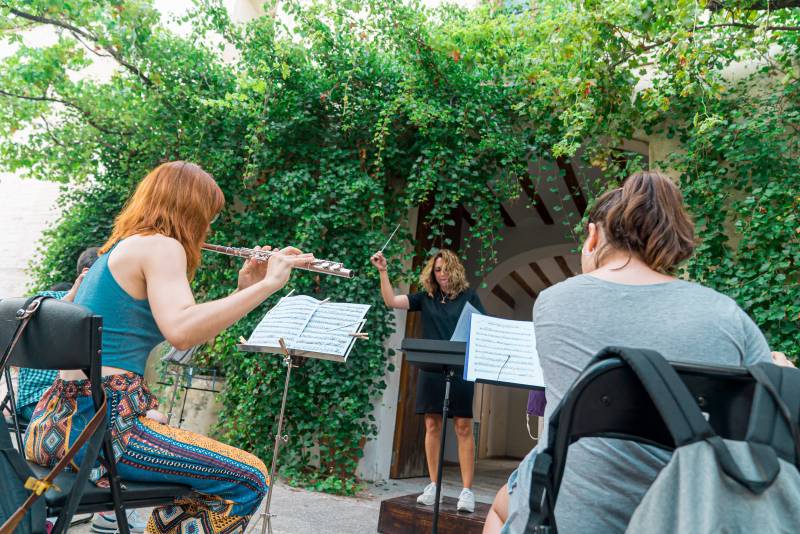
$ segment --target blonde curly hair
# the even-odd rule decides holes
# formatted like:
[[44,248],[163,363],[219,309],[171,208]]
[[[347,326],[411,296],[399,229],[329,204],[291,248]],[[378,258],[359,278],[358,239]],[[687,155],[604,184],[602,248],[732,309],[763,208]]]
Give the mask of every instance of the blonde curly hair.
[[458,256],[452,251],[448,249],[439,249],[428,261],[422,271],[420,277],[420,283],[430,297],[433,297],[437,289],[440,289],[435,277],[434,267],[437,259],[441,257],[443,270],[447,272],[449,276],[449,289],[446,295],[452,299],[456,298],[460,293],[469,287],[466,275],[466,271]]

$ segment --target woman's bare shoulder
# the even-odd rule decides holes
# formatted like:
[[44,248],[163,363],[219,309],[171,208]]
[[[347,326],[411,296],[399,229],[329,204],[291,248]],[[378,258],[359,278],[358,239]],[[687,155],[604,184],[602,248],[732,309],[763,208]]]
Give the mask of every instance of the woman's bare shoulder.
[[121,252],[131,260],[141,259],[143,264],[156,265],[160,264],[164,262],[173,263],[177,262],[186,264],[186,254],[184,249],[180,242],[173,238],[159,234],[153,234],[151,235],[135,235],[127,238],[120,244]]
[[130,243],[132,248],[148,250],[152,252],[154,249],[162,252],[177,251],[183,252],[184,248],[178,240],[161,234],[154,234],[150,235],[134,235],[125,240]]

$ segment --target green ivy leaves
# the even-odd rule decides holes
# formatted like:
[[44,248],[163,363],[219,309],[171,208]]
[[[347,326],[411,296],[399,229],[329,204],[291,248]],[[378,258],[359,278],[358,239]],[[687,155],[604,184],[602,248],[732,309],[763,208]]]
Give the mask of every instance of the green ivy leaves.
[[[472,217],[466,247],[478,251],[480,271],[492,268],[501,221],[498,204],[516,199],[531,162],[537,162],[532,187],[558,194],[557,157],[600,169],[599,178],[580,184],[588,200],[642,165],[642,159],[620,150],[625,140],[646,135],[675,140],[677,149],[667,160],[648,163],[677,170],[701,240],[686,274],[735,298],[766,332],[772,346],[797,358],[800,315],[800,220],[800,176],[796,163],[800,125],[799,31],[767,29],[800,26],[799,10],[705,12],[696,0],[616,0],[597,2],[536,1],[536,9],[502,9],[486,3],[471,11],[452,7],[429,11],[416,0],[266,2],[267,15],[243,24],[233,24],[220,0],[201,0],[183,19],[191,29],[184,37],[167,30],[150,1],[9,0],[0,5],[0,38],[12,46],[0,69],[0,163],[5,170],[25,169],[30,176],[64,182],[63,219],[46,233],[35,269],[38,288],[73,279],[75,258],[84,247],[102,243],[133,185],[163,159],[193,159],[213,174],[224,191],[228,203],[209,240],[234,245],[297,245],[324,258],[341,260],[360,272],[358,283],[297,273],[290,286],[301,293],[375,305],[369,315],[370,341],[360,344],[346,365],[313,360],[294,374],[286,432],[293,438],[281,453],[284,477],[323,491],[351,493],[357,490],[356,469],[364,442],[378,431],[372,413],[399,358],[382,346],[393,330],[368,259],[411,208],[429,202],[430,240],[445,246],[455,211],[464,206]],[[207,345],[203,358],[228,376],[218,436],[269,461],[283,373],[277,358],[236,352],[236,338],[247,335],[275,298]],[[208,255],[193,284],[199,300],[219,298],[235,288],[237,261]],[[53,42],[27,47],[22,37],[32,17],[45,17],[61,36]],[[75,75],[100,54],[116,66],[108,80]],[[551,209],[562,214],[565,234],[580,220],[568,195]],[[386,255],[407,259],[413,249],[407,235],[396,237]],[[736,70],[746,60],[758,68]],[[293,20],[273,15],[280,8]]]

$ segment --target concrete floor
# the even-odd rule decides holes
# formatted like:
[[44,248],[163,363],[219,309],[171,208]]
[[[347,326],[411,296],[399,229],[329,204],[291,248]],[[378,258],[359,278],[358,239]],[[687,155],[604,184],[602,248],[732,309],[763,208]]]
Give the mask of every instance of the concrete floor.
[[[273,518],[273,534],[363,534],[376,532],[380,503],[384,499],[420,492],[429,481],[425,478],[401,479],[369,484],[358,497],[340,497],[292,488],[280,483],[273,488],[271,511],[278,515]],[[491,503],[495,493],[505,482],[509,474],[519,463],[515,460],[482,460],[477,465],[475,483],[473,487],[477,501]],[[443,492],[448,496],[457,497],[461,490],[460,477],[457,466],[446,466],[445,470]],[[88,523],[69,529],[71,534],[87,534],[91,531]],[[251,532],[254,526],[257,533],[261,531],[261,524],[256,525],[256,515],[250,525]],[[148,509],[141,509],[140,514],[150,513]]]

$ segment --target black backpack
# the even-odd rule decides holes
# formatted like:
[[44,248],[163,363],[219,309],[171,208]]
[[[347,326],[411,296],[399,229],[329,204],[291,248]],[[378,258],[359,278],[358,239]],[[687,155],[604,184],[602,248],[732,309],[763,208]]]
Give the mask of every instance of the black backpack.
[[[24,488],[27,480],[36,478],[21,453],[14,448],[4,419],[0,419],[3,428],[0,428],[0,480],[2,480],[3,490],[0,494],[0,526],[7,521],[23,504],[30,495],[30,491]],[[44,534],[46,521],[45,499],[38,499],[33,504],[29,511],[15,529],[15,534]]]
[[[641,349],[608,347],[593,358],[559,404],[549,421],[547,448],[538,454],[534,461],[529,502],[530,512],[525,532],[555,534],[557,530],[554,512],[569,445],[580,437],[613,437],[632,440],[678,450],[652,487],[669,471],[683,447],[707,447],[705,467],[714,469],[721,484],[741,488],[730,493],[748,500],[747,505],[757,504],[762,493],[773,500],[760,503],[768,509],[782,499],[764,493],[778,478],[782,464],[795,487],[798,478],[797,467],[800,463],[800,370],[763,363],[745,368],[717,368],[676,364],[682,376],[657,352]],[[674,528],[679,514],[660,519],[659,508],[676,506],[660,498],[654,507],[650,497],[649,519],[643,521],[640,511],[637,525],[653,525],[653,520],[659,518],[666,529]],[[745,462],[759,467],[746,475],[730,452],[737,441],[749,448]],[[720,418],[722,432],[736,437],[723,440],[711,427],[702,411]],[[660,495],[675,495],[675,491],[661,483]],[[703,511],[696,501],[688,505]],[[800,505],[797,501],[790,509]]]

